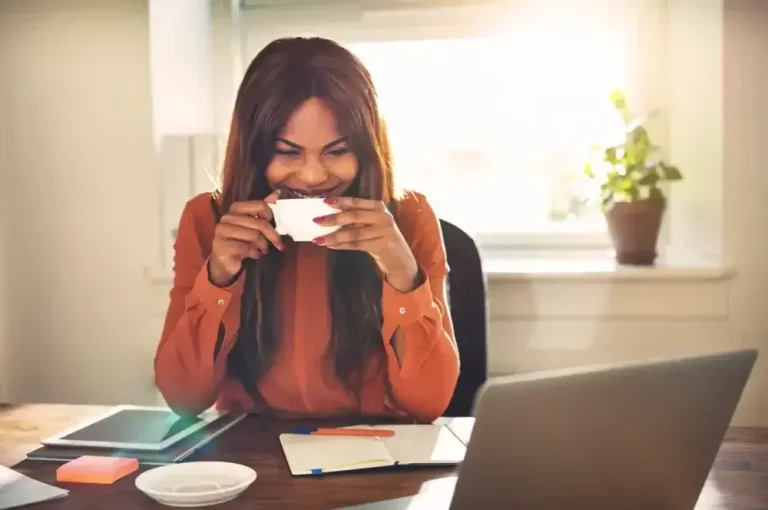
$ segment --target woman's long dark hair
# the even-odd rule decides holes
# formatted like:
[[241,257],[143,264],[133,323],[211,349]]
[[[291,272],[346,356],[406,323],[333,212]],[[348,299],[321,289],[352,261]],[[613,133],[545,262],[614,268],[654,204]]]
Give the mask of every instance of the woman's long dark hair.
[[[275,141],[289,117],[302,103],[311,98],[319,98],[334,113],[340,132],[349,137],[350,148],[359,160],[358,174],[346,195],[381,200],[392,206],[394,190],[390,149],[385,126],[379,112],[376,92],[369,73],[354,55],[336,43],[322,38],[289,38],[273,41],[255,57],[247,70],[237,95],[223,169],[223,181],[219,200],[223,214],[237,201],[263,199],[271,192],[265,172],[273,157]],[[329,354],[334,354],[336,376],[359,401],[366,370],[375,361],[380,372],[384,366],[381,304],[382,282],[372,258],[365,253],[353,251],[331,251],[329,261],[330,279],[329,292],[332,330]],[[228,359],[228,372],[240,380],[254,399],[261,400],[255,384],[272,365],[280,342],[276,305],[276,289],[282,258],[278,251],[272,250],[259,260],[246,259],[245,264],[245,288],[242,300],[241,324],[236,343]]]

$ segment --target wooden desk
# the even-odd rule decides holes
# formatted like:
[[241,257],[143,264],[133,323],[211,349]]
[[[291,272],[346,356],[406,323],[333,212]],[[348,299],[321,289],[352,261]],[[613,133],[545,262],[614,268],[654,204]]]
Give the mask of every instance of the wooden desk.
[[[292,477],[287,468],[276,436],[290,427],[287,423],[251,417],[243,421],[200,453],[196,458],[237,462],[251,466],[258,472],[258,479],[241,497],[231,503],[215,507],[224,510],[264,508],[307,509],[320,510],[415,494],[453,474],[451,469],[422,469],[369,473],[330,475],[322,477]],[[768,428],[732,428],[727,435],[696,510],[768,510]],[[16,456],[35,447],[35,440],[104,410],[104,407],[44,406],[0,407],[0,464],[9,451]],[[130,476],[112,486],[92,486],[68,484],[70,495],[65,499],[34,507],[42,509],[72,510],[109,508],[116,510],[161,508],[134,488],[134,476]],[[18,471],[44,482],[55,484],[55,469],[58,464],[26,461],[14,466]],[[10,448],[15,438],[18,446]]]
[[62,431],[82,421],[107,411],[109,407],[89,406],[80,406],[45,404],[36,404],[13,406],[0,403],[0,466],[11,466],[24,460],[26,453],[38,447],[41,439]]

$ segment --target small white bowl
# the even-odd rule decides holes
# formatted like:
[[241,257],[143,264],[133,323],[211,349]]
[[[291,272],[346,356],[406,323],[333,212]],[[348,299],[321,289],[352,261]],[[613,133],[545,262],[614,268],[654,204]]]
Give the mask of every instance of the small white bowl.
[[253,469],[239,464],[222,462],[193,462],[163,466],[149,470],[136,477],[135,486],[145,494],[161,504],[178,507],[200,507],[222,503],[236,498],[256,480],[257,474]]

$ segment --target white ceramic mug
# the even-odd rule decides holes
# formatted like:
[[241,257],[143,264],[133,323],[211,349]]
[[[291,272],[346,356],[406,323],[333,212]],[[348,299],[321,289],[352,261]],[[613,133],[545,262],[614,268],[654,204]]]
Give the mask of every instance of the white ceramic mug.
[[340,227],[334,226],[320,226],[312,220],[318,217],[338,213],[338,210],[325,203],[322,198],[301,198],[299,199],[280,199],[274,204],[268,204],[273,212],[277,232],[281,235],[287,235],[297,242],[309,242],[316,238],[335,232]]

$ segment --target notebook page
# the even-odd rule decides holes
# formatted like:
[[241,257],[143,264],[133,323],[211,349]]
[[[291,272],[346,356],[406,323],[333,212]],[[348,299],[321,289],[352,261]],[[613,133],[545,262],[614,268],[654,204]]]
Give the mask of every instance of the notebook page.
[[318,474],[322,472],[334,472],[394,465],[395,462],[380,438],[372,437],[329,436],[290,434],[281,434],[280,440],[290,469],[293,475],[308,474]]
[[395,431],[395,436],[380,438],[394,459],[400,464],[446,464],[450,465],[462,462],[466,452],[466,447],[450,430],[443,426],[431,424],[419,424],[415,425],[388,425],[374,426],[373,428],[387,429]]
[[471,437],[471,436],[475,421],[475,418],[471,417],[459,417],[455,418],[448,418],[446,423],[443,423],[467,446]]

